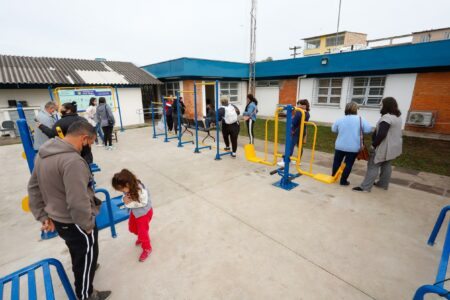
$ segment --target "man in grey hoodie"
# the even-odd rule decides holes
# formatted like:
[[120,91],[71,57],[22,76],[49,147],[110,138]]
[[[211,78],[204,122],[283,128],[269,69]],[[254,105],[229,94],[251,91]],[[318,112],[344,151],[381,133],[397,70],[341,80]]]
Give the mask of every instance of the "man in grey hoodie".
[[[36,118],[37,122],[46,126],[49,128],[52,128],[54,124],[55,124],[57,120],[55,116],[54,115],[56,109],[56,105],[54,102],[50,101],[45,104],[44,108],[41,109]],[[45,142],[49,140],[49,138],[41,129],[37,128],[35,129],[34,138],[34,148],[35,150],[39,150],[40,146],[44,144]]]
[[42,146],[36,158],[34,170],[28,184],[29,202],[30,208],[35,218],[43,224],[42,229],[48,231],[52,231],[56,229],[60,237],[64,239],[70,253],[72,261],[72,269],[74,273],[76,294],[79,299],[87,299],[104,300],[110,296],[111,291],[104,291],[100,292],[93,289],[93,281],[97,264],[98,252],[98,232],[95,221],[95,217],[98,213],[101,202],[95,198],[93,187],[93,179],[88,165],[80,154],[83,146],[92,145],[96,137],[95,128],[84,120],[75,122],[69,127],[64,140],[57,137],[48,141]]

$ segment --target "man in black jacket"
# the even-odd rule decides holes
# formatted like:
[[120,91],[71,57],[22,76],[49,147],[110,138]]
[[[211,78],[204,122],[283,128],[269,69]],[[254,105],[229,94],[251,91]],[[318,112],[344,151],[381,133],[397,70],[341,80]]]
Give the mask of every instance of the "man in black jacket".
[[[61,119],[54,124],[52,128],[50,128],[42,124],[37,124],[39,129],[46,135],[50,138],[54,138],[54,137],[58,136],[57,127],[60,127],[63,134],[66,135],[67,131],[71,124],[78,121],[83,121],[87,122],[87,120],[77,114],[77,105],[75,101],[70,103],[66,103],[62,104],[60,111],[61,115]],[[93,163],[93,157],[90,145],[88,145],[83,147],[81,155],[86,161],[89,164]]]

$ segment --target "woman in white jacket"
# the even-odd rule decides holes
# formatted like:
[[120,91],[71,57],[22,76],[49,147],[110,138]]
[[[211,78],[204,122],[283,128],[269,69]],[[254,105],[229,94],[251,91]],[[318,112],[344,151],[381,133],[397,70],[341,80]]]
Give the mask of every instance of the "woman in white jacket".
[[[91,125],[95,127],[97,133],[97,137],[95,141],[96,145],[101,146],[103,145],[104,138],[102,130],[100,124],[96,118],[96,116],[97,102],[95,97],[91,97],[89,104],[89,107],[86,109],[84,117],[86,118]],[[98,142],[98,136],[102,141],[101,145]]]

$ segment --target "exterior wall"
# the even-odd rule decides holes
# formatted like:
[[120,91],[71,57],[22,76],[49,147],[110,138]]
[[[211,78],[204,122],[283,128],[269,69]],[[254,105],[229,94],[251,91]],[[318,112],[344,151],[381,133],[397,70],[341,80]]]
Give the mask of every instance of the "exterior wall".
[[[334,35],[326,35],[316,38],[321,40],[320,41],[320,47],[315,49],[306,49],[306,41],[308,40],[305,40],[305,45],[303,53],[304,56],[313,55],[323,54],[331,52],[333,49],[338,48],[344,46],[350,46],[356,44],[361,44],[365,45],[367,40],[367,35],[358,33],[356,33],[348,32],[344,34],[344,44],[339,45],[337,46],[327,47],[326,44],[326,40],[329,36],[330,37]],[[317,40],[315,39],[310,39],[313,40]]]
[[367,36],[366,34],[352,33],[347,33],[344,38],[344,46],[349,46],[353,45],[358,44],[366,45],[367,40]]
[[284,80],[280,80],[279,83],[280,92],[279,93],[279,104],[288,104],[295,105],[297,99],[298,89],[298,79],[286,79]]
[[[343,81],[341,99],[341,103],[336,106],[317,104],[316,105],[314,92],[315,86],[315,78],[300,79],[299,98],[305,98],[311,101],[311,120],[331,124],[339,118],[344,116],[345,106],[350,100],[351,86],[351,77],[345,77]],[[390,96],[394,97],[398,102],[400,110],[403,112],[403,127],[405,123],[406,113],[408,110],[411,102],[416,76],[416,74],[397,74],[393,75],[387,75],[384,93],[385,97]],[[361,107],[359,110],[359,114],[363,117],[374,127],[380,118],[380,108]]]
[[446,29],[437,30],[433,31],[417,33],[414,33],[413,36],[412,43],[420,43],[422,42],[421,39],[423,36],[429,35],[430,37],[430,41],[434,41],[448,39],[448,37],[446,37],[446,33],[450,32],[450,28],[446,28]]
[[[186,107],[186,111],[185,113],[188,118],[193,119],[194,117],[194,94],[192,93],[184,93],[182,94]],[[197,113],[199,117],[203,116],[203,86],[197,86]],[[182,86],[183,84],[183,90],[189,91],[193,91],[194,89],[194,80],[184,80]]]
[[[123,126],[142,124],[144,121],[142,113],[142,96],[140,88],[119,88],[118,91],[121,108]],[[37,110],[47,102],[50,101],[50,96],[47,89],[0,89],[0,108],[4,108],[8,107],[7,100],[26,100],[29,106],[33,107]],[[0,121],[7,120],[9,119],[6,112],[1,112],[0,115]],[[116,126],[120,125],[118,109],[114,113],[116,120]]]
[[[418,74],[413,94],[411,106],[409,110],[411,111],[415,110],[436,111],[437,113],[434,127],[428,128],[419,127],[407,125],[406,129],[411,131],[420,132],[445,134],[450,135],[450,72],[436,72],[434,73],[424,73]],[[404,111],[404,118],[406,118],[406,111]]]

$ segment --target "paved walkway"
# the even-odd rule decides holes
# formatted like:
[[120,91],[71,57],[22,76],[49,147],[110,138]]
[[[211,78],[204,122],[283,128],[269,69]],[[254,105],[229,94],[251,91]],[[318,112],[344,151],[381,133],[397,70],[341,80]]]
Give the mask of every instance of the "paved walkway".
[[[426,241],[439,211],[449,201],[440,196],[394,184],[389,191],[376,189],[369,193],[354,193],[347,187],[323,184],[304,176],[296,180],[300,185],[289,193],[271,185],[280,178],[268,175],[272,169],[261,165],[248,163],[240,149],[238,158],[225,157],[220,161],[214,161],[214,153],[208,150],[194,155],[192,145],[176,148],[175,142],[165,143],[160,139],[151,139],[149,127],[121,132],[116,151],[94,148],[94,158],[103,170],[95,176],[99,186],[111,190],[110,183],[112,174],[124,167],[132,169],[149,188],[156,213],[150,227],[154,250],[149,261],[138,263],[139,249],[134,246],[134,237],[128,233],[126,222],[118,224],[118,238],[112,239],[108,230],[100,231],[100,267],[95,279],[96,289],[113,289],[113,299],[388,299],[410,299],[419,285],[433,282],[442,248],[442,235],[439,236],[435,247],[426,246]],[[39,224],[20,209],[20,200],[26,193],[26,185],[29,175],[25,161],[20,157],[21,145],[0,146],[0,196],[2,208],[0,216],[0,276],[43,258],[54,257],[62,261],[71,279],[70,258],[63,241],[58,238],[39,242]],[[55,282],[56,293],[62,300],[61,285]],[[317,165],[316,170],[324,174],[330,169]],[[362,177],[354,174],[350,181],[357,183]]]

